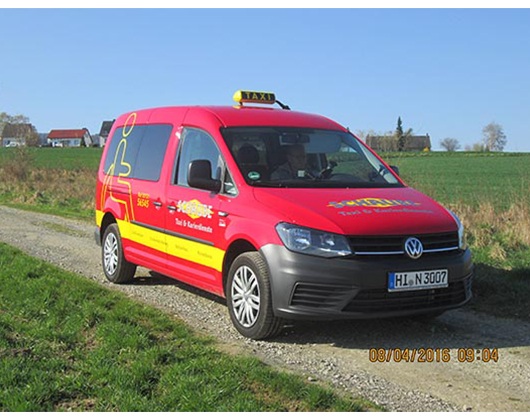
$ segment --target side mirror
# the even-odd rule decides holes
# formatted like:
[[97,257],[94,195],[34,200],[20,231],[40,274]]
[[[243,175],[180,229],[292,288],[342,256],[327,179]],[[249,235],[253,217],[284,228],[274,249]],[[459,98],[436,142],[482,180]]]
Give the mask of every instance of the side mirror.
[[398,175],[400,175],[399,170],[399,168],[397,166],[391,165],[390,164],[390,168]]
[[211,163],[207,160],[195,160],[190,162],[188,169],[187,180],[190,187],[211,191],[217,193],[221,190],[221,181],[219,180],[212,179],[211,174]]

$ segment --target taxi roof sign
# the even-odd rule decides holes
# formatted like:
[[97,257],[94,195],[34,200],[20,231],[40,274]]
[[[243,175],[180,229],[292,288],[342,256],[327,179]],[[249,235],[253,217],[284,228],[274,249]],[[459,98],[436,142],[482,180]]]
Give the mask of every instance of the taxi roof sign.
[[270,104],[275,104],[276,102],[275,94],[268,92],[246,91],[240,90],[235,92],[233,96],[233,100],[241,104],[245,102],[255,103]]

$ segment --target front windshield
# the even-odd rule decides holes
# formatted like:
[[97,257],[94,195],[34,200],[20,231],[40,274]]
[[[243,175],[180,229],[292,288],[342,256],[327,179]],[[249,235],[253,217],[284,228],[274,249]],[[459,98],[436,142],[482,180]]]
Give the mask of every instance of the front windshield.
[[329,188],[399,187],[403,186],[390,171],[364,146],[350,133],[335,131],[298,128],[264,127],[240,127],[222,129],[223,136],[240,170],[248,184],[259,187]]

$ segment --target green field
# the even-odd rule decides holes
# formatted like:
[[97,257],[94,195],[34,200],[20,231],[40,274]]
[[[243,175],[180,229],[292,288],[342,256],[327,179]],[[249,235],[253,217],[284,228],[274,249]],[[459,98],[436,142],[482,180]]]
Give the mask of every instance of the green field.
[[[35,148],[37,149],[28,148],[26,150],[33,163],[36,168],[63,169],[67,170],[84,169],[97,170],[103,149],[101,148]],[[20,153],[20,149],[16,148],[0,148],[0,167],[7,162],[17,158]]]
[[[387,162],[399,167],[401,177],[411,186],[447,205],[456,204],[465,204],[475,206],[485,202],[492,203],[496,209],[507,210],[512,203],[522,200],[530,202],[530,153],[475,153],[461,152],[455,153],[432,152],[428,153],[394,153],[381,155]],[[32,168],[43,170],[50,169],[72,171],[93,171],[94,180],[103,148],[42,148],[40,149],[27,149],[28,154],[24,158],[30,158]],[[0,148],[0,168],[6,164],[20,158],[18,148]],[[93,197],[87,197],[88,202]]]
[[393,165],[398,165],[402,177],[408,184],[447,205],[454,204],[466,204],[475,206],[484,202],[491,202],[496,209],[505,210],[513,203],[524,199],[530,204],[530,153],[521,154],[509,153],[454,153],[432,152],[419,154],[389,154],[384,156],[386,161]]

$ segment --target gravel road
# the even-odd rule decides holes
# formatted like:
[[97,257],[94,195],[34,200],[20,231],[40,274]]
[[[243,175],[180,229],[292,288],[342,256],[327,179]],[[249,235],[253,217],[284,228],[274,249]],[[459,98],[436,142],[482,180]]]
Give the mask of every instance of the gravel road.
[[[100,262],[100,248],[94,243],[94,225],[53,216],[33,213],[0,206],[0,240],[69,271],[75,272],[112,289],[117,289],[136,299],[157,307],[183,320],[199,332],[216,337],[223,351],[255,355],[270,365],[300,373],[311,381],[331,384],[343,392],[360,395],[392,411],[530,411],[530,323],[500,319],[463,309],[448,312],[434,321],[424,322],[420,319],[334,322],[330,323],[298,323],[288,326],[280,337],[266,342],[254,342],[238,335],[231,325],[225,303],[219,299],[142,269],[138,269],[135,283],[128,285],[114,285],[105,281]],[[431,362],[418,362],[418,353],[414,362],[370,362],[370,348],[399,349],[433,349],[435,360]],[[458,348],[482,349],[498,349],[499,362],[478,360],[467,362],[458,362]],[[449,349],[450,361],[436,361],[436,348],[442,355],[442,349]]]

